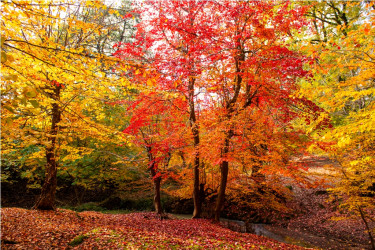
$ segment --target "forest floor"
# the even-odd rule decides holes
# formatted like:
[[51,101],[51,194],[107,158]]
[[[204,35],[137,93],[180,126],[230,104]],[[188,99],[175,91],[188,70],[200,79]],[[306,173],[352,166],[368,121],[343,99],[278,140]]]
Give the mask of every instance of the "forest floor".
[[56,211],[41,211],[16,208],[1,208],[1,241],[2,249],[304,249],[298,246],[281,243],[264,237],[251,234],[234,232],[204,219],[160,219],[155,213],[147,212],[124,214],[105,214],[97,212],[75,212],[70,210],[60,209]]
[[358,217],[353,217],[353,214],[344,211],[339,209],[340,199],[331,199],[326,189],[330,187],[337,179],[335,172],[339,166],[334,162],[325,157],[310,156],[297,159],[295,160],[302,163],[308,168],[307,173],[311,179],[326,181],[326,187],[312,188],[304,188],[294,185],[293,190],[295,197],[295,211],[301,211],[301,213],[295,215],[292,219],[281,221],[275,225],[265,225],[266,229],[285,238],[285,242],[317,247],[323,249],[370,249],[370,242],[362,220]]
[[[361,220],[339,210],[339,200],[328,201],[329,195],[325,188],[303,188],[293,184],[292,190],[296,198],[294,202],[294,211],[301,211],[292,218],[270,225],[262,225],[265,229],[274,234],[281,237],[286,244],[264,237],[251,234],[234,232],[210,221],[202,219],[193,220],[186,217],[178,218],[172,216],[168,219],[161,220],[154,213],[146,212],[123,214],[107,214],[89,211],[83,212],[78,212],[62,209],[55,211],[40,211],[17,208],[1,208],[1,249],[137,249],[232,249],[303,249],[303,247],[321,249],[370,249],[369,240]],[[308,167],[307,173],[310,178],[321,179],[326,178],[328,186],[335,181],[334,169],[330,165],[335,164],[323,157],[309,157],[297,159]],[[343,220],[332,220],[332,217],[346,218]]]

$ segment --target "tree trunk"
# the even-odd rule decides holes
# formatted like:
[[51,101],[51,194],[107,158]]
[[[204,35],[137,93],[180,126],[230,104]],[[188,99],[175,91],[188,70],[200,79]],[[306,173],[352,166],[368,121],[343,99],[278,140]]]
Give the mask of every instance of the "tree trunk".
[[55,196],[57,184],[57,164],[54,158],[56,154],[52,153],[53,149],[48,149],[47,156],[46,175],[44,183],[42,187],[41,194],[34,208],[42,210],[54,210],[55,208]]
[[[224,159],[220,165],[221,175],[220,186],[215,209],[215,221],[219,221],[221,212],[223,207],[225,198],[225,194],[227,183],[229,167],[229,162],[227,158],[229,151],[229,147],[230,141],[234,134],[232,128],[229,128],[229,131],[225,135],[224,144],[221,155]],[[234,57],[236,70],[236,76],[234,80],[234,91],[233,95],[226,104],[227,115],[226,116],[226,121],[231,121],[235,112],[235,104],[237,103],[239,95],[241,90],[243,77],[242,76],[243,70],[241,66],[245,59],[245,54],[242,47],[238,44],[237,49],[239,53],[238,55]],[[247,90],[246,88],[245,96],[247,96],[247,100],[243,107],[244,109],[250,105],[254,96],[250,91],[250,86],[249,84]]]
[[199,173],[200,163],[199,145],[200,143],[199,128],[197,124],[195,111],[194,92],[194,88],[195,80],[192,76],[189,80],[189,89],[188,87],[189,95],[189,114],[190,112],[189,121],[190,127],[192,132],[195,154],[193,169],[194,180],[193,189],[193,194],[194,210],[192,218],[200,218],[202,210],[202,200],[200,194],[200,171]]
[[161,179],[162,178],[158,177],[153,180],[154,184],[154,205],[156,213],[160,215],[164,212],[163,211],[161,203],[161,197],[160,193]]
[[[220,186],[219,190],[215,209],[215,213],[214,217],[215,221],[219,221],[220,219],[220,215],[224,204],[225,198],[225,194],[227,183],[229,168],[229,163],[227,159],[225,158],[226,159],[222,161],[220,165],[221,175],[220,182]],[[226,157],[229,151],[229,143],[232,136],[232,131],[230,130],[225,139],[224,147],[222,153],[222,157]]]
[[51,96],[56,102],[52,104],[52,117],[50,135],[48,139],[49,144],[46,148],[46,159],[47,163],[45,168],[46,174],[44,183],[42,187],[41,194],[33,208],[43,210],[55,210],[55,196],[57,184],[57,168],[58,164],[56,160],[56,137],[58,133],[58,124],[61,120],[61,111],[57,101],[59,100],[61,87],[55,86],[54,92]]
[[149,146],[146,147],[147,151],[149,160],[149,167],[152,179],[153,179],[154,191],[154,196],[153,203],[154,201],[154,206],[156,213],[161,215],[163,212],[162,206],[161,203],[161,197],[160,193],[161,183],[161,177],[159,176],[157,176],[157,170],[155,164],[153,155],[151,151],[152,151],[152,148]]
[[358,205],[358,209],[360,213],[362,219],[364,223],[370,239],[371,246],[372,248],[370,249],[375,250],[375,241],[373,236],[372,235],[371,230],[366,219],[366,217],[361,207],[359,206]]
[[225,194],[227,183],[228,173],[229,169],[229,165],[228,161],[223,161],[220,166],[221,172],[220,186],[216,204],[215,213],[215,221],[219,221],[220,219],[221,212],[224,204],[225,198]]
[[201,217],[202,207],[202,202],[200,188],[199,182],[200,184],[199,173],[199,152],[196,152],[196,154],[194,162],[194,184],[193,195],[194,209],[192,218],[199,218]]

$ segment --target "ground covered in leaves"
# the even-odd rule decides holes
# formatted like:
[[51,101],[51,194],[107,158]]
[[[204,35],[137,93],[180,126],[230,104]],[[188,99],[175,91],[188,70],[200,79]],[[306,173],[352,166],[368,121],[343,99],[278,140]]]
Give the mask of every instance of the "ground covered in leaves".
[[[329,195],[315,190],[303,190],[302,194],[307,198],[303,199],[300,199],[301,211],[305,211],[301,215],[297,216],[289,221],[287,227],[291,229],[298,229],[303,232],[308,232],[323,239],[326,238],[330,240],[333,246],[338,243],[346,244],[351,243],[347,249],[353,249],[356,247],[363,249],[370,249],[370,241],[363,222],[359,216],[355,217],[348,211],[338,209],[339,201],[329,201]],[[369,224],[372,229],[375,225],[369,218],[367,218]],[[368,216],[375,216],[374,211]]]
[[[353,217],[351,213],[343,211],[337,209],[337,202],[329,201],[329,195],[322,190],[308,189],[298,191],[299,211],[302,211],[292,219],[281,221],[272,225],[266,225],[266,229],[281,236],[285,237],[286,242],[297,244],[300,242],[307,243],[306,246],[308,245],[323,249],[335,249],[339,250],[344,249],[371,249],[370,241],[362,220],[358,217]],[[369,224],[374,228],[375,224],[369,220]],[[339,221],[334,218],[341,218]]]
[[[307,243],[313,246],[324,249],[371,249],[370,241],[363,222],[359,216],[353,216],[353,213],[340,209],[340,199],[330,199],[330,196],[326,189],[321,187],[317,188],[302,188],[297,185],[293,185],[293,191],[295,198],[293,209],[299,212],[293,218],[279,221],[273,225],[267,225],[267,229],[273,232],[286,237],[291,237]],[[336,163],[330,160],[326,157],[313,156],[309,156],[298,160],[309,168],[309,174],[310,178],[324,178],[326,181],[326,188],[331,187],[331,184],[335,182],[334,167]],[[368,223],[371,228],[375,228],[375,221],[370,220],[370,218],[375,218],[375,211],[367,211],[369,216]]]
[[264,249],[303,249],[296,246],[280,243],[267,238],[251,234],[234,232],[212,223],[208,220],[200,219],[188,219],[184,220],[172,219],[166,219],[160,220],[154,213],[148,212],[125,214],[105,214],[97,212],[76,212],[69,210],[59,209],[55,211],[40,211],[17,208],[1,208],[1,233],[2,249],[49,249],[53,248],[64,249],[163,249]]

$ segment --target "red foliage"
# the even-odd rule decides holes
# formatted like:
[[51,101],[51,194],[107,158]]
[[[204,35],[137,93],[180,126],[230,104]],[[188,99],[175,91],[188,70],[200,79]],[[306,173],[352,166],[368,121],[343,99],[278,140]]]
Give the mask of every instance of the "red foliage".
[[[310,76],[302,67],[311,60],[296,51],[288,49],[287,42],[293,30],[299,29],[306,24],[304,17],[305,7],[294,5],[292,10],[289,2],[275,3],[267,1],[147,1],[137,12],[141,18],[134,40],[130,43],[118,44],[115,56],[136,65],[126,73],[136,83],[147,89],[135,101],[132,107],[134,111],[130,126],[124,132],[138,136],[140,130],[142,136],[139,141],[152,155],[150,165],[156,163],[159,157],[172,148],[178,148],[182,145],[193,145],[194,149],[189,159],[194,159],[194,169],[198,170],[203,159],[206,165],[211,167],[219,165],[222,173],[218,200],[223,200],[227,183],[229,162],[235,164],[235,158],[240,154],[235,145],[240,143],[244,147],[239,151],[246,151],[243,155],[242,165],[272,166],[272,173],[279,174],[287,164],[288,158],[295,150],[287,144],[299,144],[289,141],[299,137],[285,130],[292,120],[300,115],[295,105],[307,105],[307,111],[318,112],[317,107],[309,107],[309,102],[291,98],[298,88],[297,79]],[[182,119],[179,127],[173,126],[165,121],[156,125],[149,121],[152,116],[171,117],[185,117],[185,125]],[[184,127],[191,138],[185,137],[185,141],[175,134]],[[199,171],[195,171],[194,180],[194,190],[197,191],[199,179]],[[149,135],[141,132],[144,127],[154,127]],[[246,115],[257,114],[258,116],[245,120]],[[267,133],[262,135],[263,127],[267,127]],[[280,144],[276,139],[286,137]],[[288,173],[298,169],[289,167]]]
[[[2,249],[47,249],[56,248],[63,249],[67,248],[82,249],[183,249],[197,248],[202,249],[262,249],[266,248],[277,249],[303,249],[303,248],[274,241],[267,238],[250,234],[233,232],[207,220],[201,219],[192,219],[180,220],[174,219],[160,220],[156,214],[152,213],[114,214],[104,214],[96,212],[83,212],[79,213],[68,210],[59,209],[55,211],[44,211],[28,210],[17,208],[1,208]],[[79,236],[84,240],[75,247],[67,245]]]

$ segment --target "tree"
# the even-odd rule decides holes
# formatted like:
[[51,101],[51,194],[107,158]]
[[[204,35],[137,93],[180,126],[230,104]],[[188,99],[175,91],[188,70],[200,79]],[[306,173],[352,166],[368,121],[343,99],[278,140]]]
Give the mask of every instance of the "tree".
[[159,75],[157,89],[161,91],[178,94],[184,98],[186,103],[185,109],[180,111],[183,116],[186,112],[189,116],[189,122],[190,132],[193,139],[194,155],[193,171],[194,173],[194,187],[193,191],[194,207],[193,219],[201,217],[201,208],[202,200],[200,196],[200,175],[201,167],[199,146],[200,144],[199,120],[197,115],[199,111],[197,109],[199,100],[198,95],[204,83],[202,82],[198,83],[197,78],[212,59],[206,56],[203,61],[203,53],[209,52],[214,53],[213,48],[209,40],[209,33],[215,23],[210,18],[210,13],[205,11],[213,4],[203,1],[162,1],[156,2],[150,1],[143,4],[138,11],[142,20],[138,27],[134,43],[120,44],[117,56],[126,60],[133,60],[141,66],[150,71],[156,71]]
[[[203,154],[200,150],[201,144],[200,124],[206,119],[212,120],[213,124],[207,126],[218,132],[216,144],[220,154],[218,162],[221,170],[221,180],[216,209],[215,218],[219,219],[224,200],[229,167],[230,143],[235,135],[235,125],[240,114],[250,109],[274,110],[277,115],[283,117],[288,121],[297,114],[290,112],[290,95],[297,89],[296,78],[305,76],[307,72],[302,69],[305,58],[297,53],[287,49],[285,41],[290,35],[291,30],[300,28],[304,24],[302,7],[288,10],[288,4],[273,4],[269,3],[233,1],[217,2],[190,1],[186,2],[151,2],[140,10],[141,15],[148,15],[139,25],[135,42],[122,45],[118,52],[119,57],[129,60],[133,59],[142,67],[149,71],[154,70],[160,74],[156,88],[160,90],[175,93],[185,98],[187,110],[181,110],[189,114],[189,126],[193,140],[194,154],[194,199],[195,209],[193,217],[199,217],[201,209],[200,189],[204,189],[204,183],[199,178]],[[281,121],[276,127],[286,125]]]
[[[267,114],[267,110],[274,110],[278,120],[282,117],[287,121],[295,115],[290,110],[290,96],[297,88],[296,81],[297,77],[303,77],[308,73],[301,68],[305,60],[303,56],[287,49],[285,40],[293,29],[298,29],[304,24],[303,13],[303,8],[296,7],[292,10],[288,10],[288,3],[275,4],[258,2],[235,2],[230,1],[220,4],[214,15],[220,16],[217,33],[213,35],[213,41],[217,41],[214,45],[220,48],[219,58],[209,70],[208,81],[206,88],[209,94],[218,96],[218,100],[213,106],[219,107],[219,115],[216,122],[221,126],[222,142],[220,152],[220,161],[221,180],[215,212],[215,220],[219,220],[224,201],[228,175],[231,149],[230,145],[233,137],[237,135],[238,128],[236,127],[238,116],[249,109],[260,109]],[[273,123],[277,126],[284,125],[281,121],[279,124]]]
[[[337,196],[343,199],[341,207],[353,212],[362,219],[371,242],[372,248],[375,248],[373,232],[370,221],[375,204],[373,199],[375,178],[374,165],[373,129],[374,121],[373,115],[374,111],[374,82],[375,76],[374,67],[374,8],[370,3],[331,1],[322,3],[320,7],[327,12],[340,13],[319,18],[320,22],[326,22],[326,28],[337,31],[335,33],[327,34],[324,40],[309,48],[305,47],[306,51],[317,59],[313,67],[314,78],[304,82],[301,89],[303,94],[314,100],[322,107],[327,110],[329,117],[333,122],[334,127],[321,133],[324,142],[331,146],[325,148],[326,152],[340,164],[337,170],[339,180],[331,190],[333,196]],[[355,13],[354,17],[350,18]]]
[[[327,42],[331,33],[337,34],[341,33],[347,36],[347,28],[349,24],[357,20],[360,16],[360,6],[355,4],[354,6],[350,3],[343,1],[326,0],[318,2],[310,2],[305,3],[311,6],[306,14],[307,17],[311,18],[315,32],[315,38],[310,41],[315,43],[322,42]],[[343,28],[341,30],[337,29],[337,26],[342,26]]]
[[[78,137],[82,139],[92,137],[102,141],[125,142],[125,138],[111,126],[106,126],[101,122],[104,118],[100,113],[103,102],[108,100],[97,94],[107,95],[108,98],[115,97],[114,85],[119,88],[130,86],[125,78],[108,77],[104,73],[119,63],[115,59],[88,49],[88,45],[93,43],[96,35],[111,29],[99,23],[84,22],[79,18],[93,8],[106,9],[104,5],[92,2],[80,3],[25,3],[21,1],[4,1],[2,5],[2,48],[6,53],[8,59],[2,61],[2,77],[4,81],[2,85],[2,105],[6,111],[2,113],[2,127],[7,136],[1,139],[6,146],[4,154],[33,144],[38,148],[29,158],[34,159],[40,159],[45,158],[45,178],[40,197],[34,207],[41,209],[55,209],[56,176],[60,159],[59,150],[64,149],[69,150],[68,143],[73,138]],[[83,148],[75,151],[68,157],[77,159],[93,151],[88,148]]]
[[162,205],[160,199],[161,183],[163,175],[175,150],[183,147],[185,143],[181,134],[181,128],[184,127],[184,118],[175,113],[176,109],[170,107],[164,95],[159,93],[151,93],[143,94],[141,93],[130,107],[132,116],[129,126],[122,132],[132,135],[135,143],[143,148],[147,155],[148,162],[148,169],[152,178],[154,187],[154,203],[155,211],[159,214],[163,213]]

